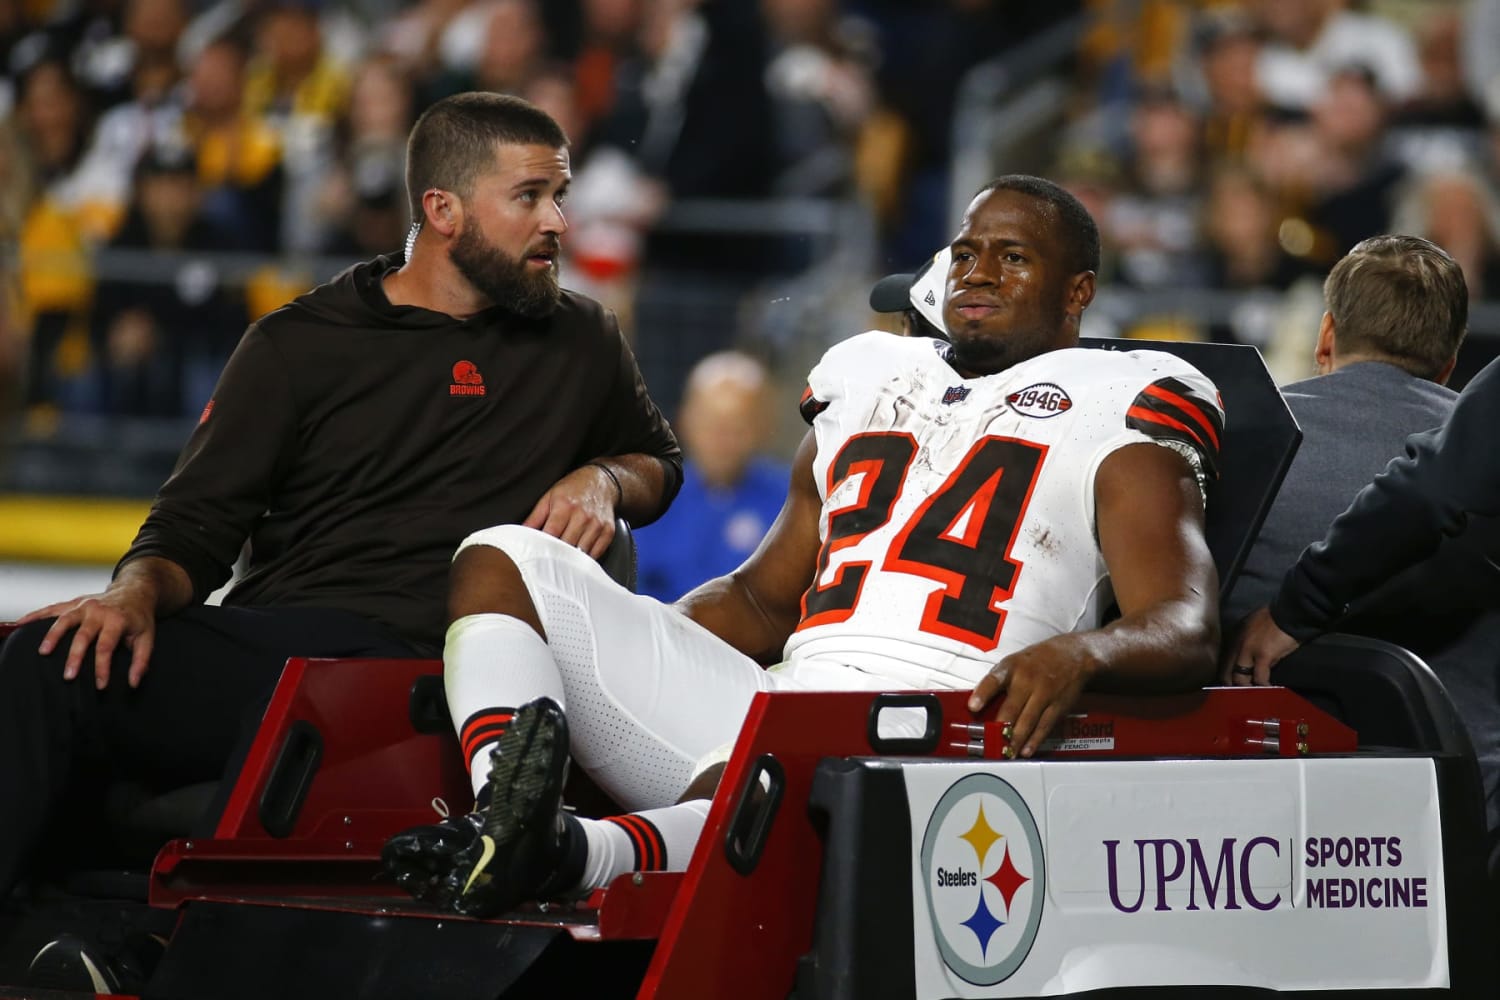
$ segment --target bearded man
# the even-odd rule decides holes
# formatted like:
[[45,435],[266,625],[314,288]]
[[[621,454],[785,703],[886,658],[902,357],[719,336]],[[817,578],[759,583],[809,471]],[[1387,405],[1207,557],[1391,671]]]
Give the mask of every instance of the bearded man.
[[[617,515],[645,525],[662,513],[681,483],[681,455],[670,429],[648,395],[614,317],[597,303],[559,287],[558,256],[570,173],[568,139],[554,119],[522,99],[470,92],[435,103],[416,123],[408,142],[407,185],[414,224],[404,253],[363,262],[251,325],[231,358],[185,450],[105,592],[39,608],[0,649],[0,892],[17,880],[62,803],[78,800],[85,782],[106,774],[164,789],[231,775],[288,657],[435,656],[443,646],[448,563],[462,538],[494,523],[526,524],[596,557],[609,547]],[[227,579],[248,540],[247,564],[220,607],[203,603]]]

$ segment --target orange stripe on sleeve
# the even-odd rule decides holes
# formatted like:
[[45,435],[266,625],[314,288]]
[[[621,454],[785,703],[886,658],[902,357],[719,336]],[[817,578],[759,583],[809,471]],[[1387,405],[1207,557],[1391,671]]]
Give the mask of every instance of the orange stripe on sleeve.
[[1205,444],[1201,435],[1192,428],[1166,415],[1138,406],[1132,406],[1127,412],[1127,416],[1140,420],[1155,423],[1173,428],[1181,431],[1189,436],[1197,443],[1198,447],[1206,451],[1210,450]]
[[1215,450],[1219,448],[1219,440],[1215,428],[1202,411],[1201,405],[1187,398],[1157,385],[1153,384],[1146,387],[1145,392],[1172,405],[1181,410],[1203,428],[1212,442]]

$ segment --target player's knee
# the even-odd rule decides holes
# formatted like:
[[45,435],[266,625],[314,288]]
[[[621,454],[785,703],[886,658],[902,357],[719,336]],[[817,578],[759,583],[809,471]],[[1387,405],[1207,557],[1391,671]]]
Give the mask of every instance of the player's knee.
[[508,552],[485,543],[463,547],[454,560],[450,573],[448,600],[448,618],[450,622],[476,615],[501,614],[521,619],[541,631],[540,620],[517,563]]
[[521,559],[534,543],[539,533],[532,529],[513,524],[503,524],[480,529],[469,534],[460,544],[456,555],[460,555],[475,547],[496,549],[515,554],[514,558]]

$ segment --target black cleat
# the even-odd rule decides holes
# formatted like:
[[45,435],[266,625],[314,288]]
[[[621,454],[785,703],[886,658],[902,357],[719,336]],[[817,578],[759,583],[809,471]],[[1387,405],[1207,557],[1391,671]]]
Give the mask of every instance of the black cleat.
[[566,824],[561,805],[569,758],[567,721],[560,707],[549,698],[539,698],[521,707],[491,753],[487,787],[489,803],[483,814],[483,826],[476,840],[457,854],[440,890],[458,912],[472,916],[490,916],[514,908],[518,903],[571,888],[559,871],[564,866]]
[[444,908],[452,904],[452,893],[446,889],[445,879],[452,870],[458,857],[473,846],[479,839],[484,820],[483,812],[473,812],[463,816],[447,817],[436,823],[411,828],[391,837],[382,848],[381,859],[385,870],[394,877],[396,884],[419,900]]

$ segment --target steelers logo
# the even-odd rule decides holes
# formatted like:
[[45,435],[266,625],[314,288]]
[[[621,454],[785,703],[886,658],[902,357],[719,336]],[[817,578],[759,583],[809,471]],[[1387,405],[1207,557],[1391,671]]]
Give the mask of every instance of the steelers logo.
[[1009,783],[990,773],[975,773],[958,780],[943,794],[931,813],[923,841],[920,860],[927,904],[939,951],[950,970],[971,984],[988,987],[1006,980],[1024,963],[1038,932],[1045,896],[1045,861],[1038,827],[1024,799]]

